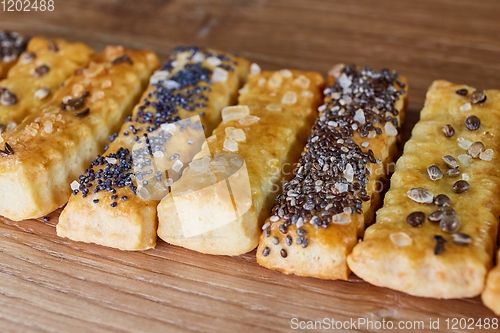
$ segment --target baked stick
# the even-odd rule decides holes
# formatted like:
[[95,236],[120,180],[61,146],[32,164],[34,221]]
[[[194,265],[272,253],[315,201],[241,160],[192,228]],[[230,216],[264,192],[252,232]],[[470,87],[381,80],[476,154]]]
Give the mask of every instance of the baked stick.
[[161,70],[154,74],[141,102],[135,107],[132,117],[127,119],[118,135],[112,141],[103,156],[98,156],[75,184],[74,194],[60,216],[57,235],[79,241],[91,242],[124,250],[144,250],[155,246],[157,224],[156,209],[160,199],[165,196],[169,185],[181,171],[181,166],[190,162],[193,156],[200,150],[205,138],[220,122],[222,108],[235,103],[238,90],[246,80],[249,64],[245,59],[215,50],[192,47],[182,47],[174,50]]
[[330,86],[325,90],[325,98],[311,135],[294,172],[295,178],[283,186],[282,194],[277,197],[271,216],[266,220],[257,252],[258,263],[268,268],[279,270],[285,273],[329,279],[347,279],[350,272],[347,266],[346,257],[363,234],[365,226],[372,222],[375,211],[380,203],[380,193],[391,162],[398,152],[397,145],[406,102],[405,80],[396,73],[387,71],[377,72],[369,68],[343,67],[339,65],[332,70],[329,79]]
[[16,32],[12,32],[1,30],[0,33],[0,80],[7,76],[9,69],[16,64],[20,54],[25,51],[29,38],[28,36],[24,36]]
[[84,171],[86,166],[101,151],[108,140],[109,135],[118,129],[124,119],[131,111],[145,87],[149,77],[158,64],[157,56],[149,51],[133,51],[118,46],[106,48],[102,54],[94,58],[87,68],[77,71],[54,96],[50,102],[28,117],[14,129],[4,133],[1,139],[0,162],[0,215],[16,220],[41,217],[66,203],[71,193],[68,184]]
[[0,81],[0,128],[11,129],[21,122],[28,115],[37,111],[45,104],[49,102],[64,81],[70,77],[77,69],[87,65],[94,54],[93,50],[84,44],[80,43],[69,43],[61,39],[51,40],[39,37],[33,37],[28,44],[27,49],[20,57],[19,61],[10,70],[5,80]]
[[498,175],[500,140],[495,134],[500,125],[500,95],[498,91],[477,91],[473,88],[444,81],[435,81],[428,90],[425,105],[413,130],[411,139],[406,143],[402,157],[397,161],[396,170],[391,179],[391,187],[385,196],[384,205],[377,213],[377,222],[366,230],[364,240],[356,246],[348,259],[349,266],[358,276],[373,284],[405,292],[412,295],[437,298],[457,298],[478,296],[483,289],[487,272],[491,266],[500,212],[500,179]]
[[281,171],[299,156],[316,115],[316,110],[321,101],[321,93],[325,82],[319,73],[283,70],[275,72],[264,72],[252,75],[240,94],[238,106],[223,110],[223,121],[208,139],[203,151],[198,154],[179,180],[173,184],[171,193],[161,201],[158,207],[159,226],[157,235],[166,242],[204,253],[223,255],[239,255],[253,250],[258,244],[258,240],[265,217],[270,208],[279,185],[288,176]]
[[487,277],[486,286],[482,294],[482,299],[485,305],[498,315],[500,315],[500,266],[498,261],[500,257],[500,250],[497,254],[497,266],[490,271]]

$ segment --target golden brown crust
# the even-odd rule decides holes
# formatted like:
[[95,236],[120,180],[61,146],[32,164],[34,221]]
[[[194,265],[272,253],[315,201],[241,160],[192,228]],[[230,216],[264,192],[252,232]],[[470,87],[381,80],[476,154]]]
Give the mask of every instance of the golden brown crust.
[[[498,315],[500,315],[500,266],[497,266],[489,272],[487,279],[486,286],[482,294],[482,299],[485,305]],[[497,256],[497,263],[500,256],[500,252]]]
[[[69,43],[62,39],[51,40],[40,37],[34,37],[29,41],[26,52],[21,55],[19,60],[9,71],[7,79],[0,81],[0,86],[16,96],[17,102],[13,105],[4,105],[0,102],[0,124],[13,126],[20,123],[26,116],[38,110],[45,104],[50,101],[63,82],[68,78],[79,68],[86,66],[94,54],[93,50],[84,44],[80,43]],[[48,70],[45,74],[38,70],[42,66],[47,66]]]
[[[394,289],[418,296],[438,298],[456,298],[477,296],[483,290],[486,274],[492,263],[500,211],[500,193],[498,171],[500,141],[496,133],[500,125],[500,92],[493,90],[485,91],[487,98],[486,102],[473,105],[469,108],[468,102],[473,88],[444,81],[435,81],[428,90],[425,106],[421,113],[420,120],[414,127],[411,139],[406,143],[403,156],[398,160],[395,172],[391,180],[391,188],[386,194],[383,207],[377,213],[377,223],[366,230],[364,240],[356,246],[348,259],[349,267],[360,277],[373,284]],[[412,227],[406,221],[408,215],[415,211],[422,211],[427,216],[438,208],[433,204],[420,204],[409,199],[406,192],[415,187],[424,187],[436,195],[445,193],[451,200],[450,204],[462,222],[459,231],[472,237],[472,244],[467,246],[455,244],[451,235],[440,230],[439,223],[426,222],[419,227]],[[451,187],[459,179],[446,176],[447,167],[443,164],[442,156],[450,155],[456,158],[468,152],[458,144],[463,139],[471,142],[482,141],[487,149],[493,149],[494,153],[491,161],[474,158],[468,167],[461,160],[459,169],[470,184],[470,188],[465,193],[455,193]],[[439,181],[431,181],[427,175],[427,168],[433,164],[439,166],[445,175]],[[465,119],[471,115],[475,115],[481,119],[481,125],[477,132],[465,129]],[[451,139],[443,135],[442,129],[445,124],[451,124],[456,131]],[[447,241],[442,249],[434,239],[435,235],[441,236]],[[461,96],[455,92],[460,89],[468,89],[468,96]],[[399,242],[399,236],[404,236],[404,242]]]
[[[71,197],[70,201],[61,214],[57,228],[58,235],[80,241],[95,243],[124,250],[145,250],[155,246],[157,225],[156,210],[159,200],[147,199],[134,194],[129,187],[116,188],[116,193],[118,200],[111,199],[111,193],[104,191],[92,193],[96,186],[91,186],[89,195],[84,199],[80,194]],[[221,66],[230,65],[235,69],[227,71],[227,80],[210,83],[201,80],[197,88],[207,88],[201,95],[207,98],[205,107],[189,111],[179,105],[177,116],[181,119],[202,115],[201,120],[205,128],[205,134],[209,135],[220,121],[222,108],[235,102],[238,90],[246,79],[249,67],[248,60],[215,50],[200,50],[196,53],[189,50],[182,52],[174,52],[176,58],[168,61],[174,65],[168,76],[169,79],[180,70],[190,71],[184,64],[199,64],[212,72],[221,69],[210,55],[217,54],[223,58],[230,59],[222,62]],[[163,158],[155,157],[154,162],[158,169],[169,170],[169,177],[175,178],[171,167],[178,159],[184,164],[189,163],[194,155],[198,152],[205,137],[190,126],[186,126],[186,130],[180,135],[174,134],[168,141],[166,147],[174,147],[181,157],[177,159],[170,159],[166,152]],[[135,135],[142,137],[148,124],[141,124],[134,121],[124,123],[115,141],[110,144],[104,156],[114,153],[120,148],[133,150]],[[149,96],[149,92],[155,89],[150,85],[141,100],[156,101],[155,96]],[[130,132],[130,125],[143,129],[134,134],[123,135],[125,131]],[[137,116],[143,104],[141,101],[134,109],[132,120]],[[144,110],[156,114],[156,109],[149,107]],[[205,58],[201,63],[197,58],[201,55]],[[191,144],[187,143],[187,138],[194,138]],[[117,207],[111,207],[112,203],[117,201]],[[128,197],[126,201],[120,200],[124,196]],[[167,106],[163,101],[158,103]],[[175,91],[171,94],[176,94],[180,91]],[[97,204],[92,201],[99,200]],[[81,211],[86,211],[82,216]],[[151,187],[146,187],[151,191]]]
[[[12,130],[4,133],[3,138],[13,149],[14,154],[0,157],[0,215],[16,220],[40,217],[51,212],[67,202],[71,191],[69,183],[82,173],[85,167],[103,147],[109,137],[121,124],[130,111],[142,92],[151,73],[158,65],[157,57],[151,51],[132,51],[119,46],[106,48],[102,54],[94,58],[90,65],[72,76],[61,89],[56,92],[52,101],[36,112],[26,118],[22,123]],[[63,101],[69,103],[68,99],[77,99],[83,96],[85,92],[90,92],[84,100],[84,105],[73,110],[61,108]],[[113,60],[127,53],[134,63],[112,64]]]
[[[203,172],[199,172],[190,167],[186,168],[181,179],[174,184],[171,192],[158,206],[159,225],[158,236],[167,242],[205,253],[224,255],[237,255],[251,251],[257,246],[259,234],[266,215],[272,205],[274,194],[282,181],[290,177],[282,173],[284,167],[296,160],[310,131],[310,127],[316,116],[315,110],[321,101],[321,91],[325,82],[319,73],[285,70],[276,72],[265,72],[250,76],[249,81],[242,90],[239,99],[239,106],[248,106],[250,117],[258,117],[258,122],[250,124],[236,119],[223,122],[214,131],[213,135],[207,140],[209,153],[213,155],[229,153],[242,157],[245,162],[239,178],[229,178],[231,193],[222,191],[217,187],[225,188],[226,183],[221,180],[223,172],[216,168],[216,175],[221,181],[217,183]],[[244,142],[237,142],[236,152],[227,149],[228,132],[243,130],[245,137]],[[237,207],[245,206],[234,218],[218,228],[207,228],[219,223],[222,215],[232,217],[234,207],[232,201]],[[202,220],[195,220],[194,213],[181,221],[178,215],[179,210],[189,212],[191,207]],[[198,160],[207,155],[207,151],[203,151],[193,159]],[[286,102],[285,94],[291,98],[291,103]],[[192,237],[186,234],[186,226],[190,226],[189,233]],[[217,195],[222,196],[221,200],[215,200]],[[206,230],[198,233],[200,229]]]
[[[296,224],[291,224],[286,229],[286,233],[282,233],[279,229],[285,221],[282,217],[273,222],[270,217],[265,221],[270,223],[269,232],[262,233],[257,252],[257,262],[267,268],[278,270],[286,274],[291,274],[329,279],[337,279],[346,280],[350,272],[346,259],[354,246],[363,234],[365,226],[373,221],[374,213],[381,203],[381,197],[379,187],[380,182],[384,182],[389,170],[389,165],[394,159],[398,152],[397,142],[400,136],[388,135],[384,130],[382,134],[372,138],[368,137],[361,137],[359,133],[355,131],[352,138],[353,142],[360,146],[364,142],[368,142],[369,146],[365,150],[371,149],[377,159],[381,160],[380,164],[368,163],[367,168],[372,171],[366,188],[369,200],[363,202],[362,214],[350,214],[351,223],[343,224],[330,223],[327,228],[317,227],[307,222],[299,228],[305,231],[308,244],[305,248],[297,242],[298,237]],[[394,106],[399,112],[396,118],[401,121],[404,117],[407,95],[405,92]],[[335,78],[330,76],[330,85],[334,84]],[[325,103],[329,102],[331,97],[326,96]],[[400,76],[400,81],[406,83],[404,78]]]

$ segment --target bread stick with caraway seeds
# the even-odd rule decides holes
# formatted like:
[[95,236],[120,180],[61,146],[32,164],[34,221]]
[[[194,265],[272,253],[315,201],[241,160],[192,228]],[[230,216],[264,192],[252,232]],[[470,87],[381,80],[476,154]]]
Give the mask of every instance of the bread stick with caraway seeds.
[[432,83],[427,93],[425,105],[420,114],[420,120],[413,129],[411,138],[405,145],[403,154],[397,163],[395,172],[391,179],[391,186],[384,199],[384,206],[377,212],[376,223],[366,230],[364,240],[356,246],[348,259],[349,266],[355,274],[370,283],[418,296],[437,298],[460,298],[477,296],[484,290],[487,271],[491,268],[497,239],[498,219],[500,212],[500,185],[499,164],[500,137],[496,134],[500,126],[500,92],[496,90],[477,91],[471,87],[439,80]]
[[331,72],[329,86],[325,91],[325,99],[304,151],[294,172],[295,178],[283,185],[283,191],[277,198],[270,217],[266,221],[257,252],[258,263],[268,268],[291,274],[329,279],[339,279],[346,280],[350,272],[345,259],[363,233],[365,226],[372,222],[375,211],[381,203],[380,192],[391,165],[398,151],[397,145],[405,109],[407,91],[406,80],[395,72],[384,70],[380,72],[367,68],[336,66]]
[[20,55],[19,60],[10,70],[6,78],[0,82],[0,126],[11,130],[27,116],[40,110],[41,107],[51,101],[55,93],[68,78],[78,69],[86,66],[94,55],[94,51],[83,43],[70,43],[62,39],[48,39],[40,37],[34,37],[29,41],[26,51]]
[[149,51],[139,51],[129,50],[119,46],[108,47],[85,68],[75,72],[55,94],[53,100],[26,118],[23,122],[12,130],[3,133],[0,145],[0,215],[16,220],[41,217],[53,211],[67,202],[71,193],[69,183],[78,177],[97,154],[102,151],[111,134],[116,131],[130,113],[145,87],[148,79],[158,64],[157,56]]

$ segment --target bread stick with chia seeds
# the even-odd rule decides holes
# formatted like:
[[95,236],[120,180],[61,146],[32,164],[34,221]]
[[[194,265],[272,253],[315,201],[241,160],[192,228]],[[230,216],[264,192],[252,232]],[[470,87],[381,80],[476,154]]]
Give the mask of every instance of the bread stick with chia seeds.
[[0,33],[0,80],[6,77],[9,70],[11,68],[16,64],[21,53],[25,51],[29,38],[28,36],[23,36],[16,32],[11,32],[2,30]]
[[321,101],[324,80],[319,73],[290,70],[256,73],[260,71],[255,64],[253,73],[239,95],[238,106],[223,110],[223,121],[208,139],[203,151],[199,153],[184,171],[181,178],[173,184],[171,193],[161,201],[158,207],[159,228],[158,235],[166,242],[204,253],[223,255],[239,255],[253,250],[257,245],[262,225],[281,181],[287,178],[282,170],[296,159],[301,151],[316,115],[316,110]]
[[86,69],[79,70],[57,91],[50,102],[26,118],[20,125],[2,135],[0,145],[0,215],[16,220],[41,217],[51,212],[67,202],[71,193],[69,183],[85,170],[85,166],[101,151],[108,140],[110,134],[117,130],[136,102],[145,87],[149,77],[158,64],[157,56],[149,51],[132,51],[119,46],[105,48],[103,53],[93,59]]
[[406,103],[406,81],[396,73],[385,70],[379,72],[366,68],[335,66],[329,78],[329,86],[325,91],[325,99],[304,151],[294,173],[295,177],[283,186],[282,194],[277,197],[271,216],[266,220],[257,252],[258,263],[265,267],[285,273],[329,279],[339,279],[346,280],[350,272],[345,259],[363,233],[365,226],[372,222],[375,211],[380,204],[380,192],[393,160],[398,152],[397,144]]
[[[182,169],[201,148],[203,142],[220,121],[223,108],[236,102],[238,90],[246,79],[250,63],[246,60],[221,51],[192,47],[179,47],[173,51],[165,65],[153,75],[141,101],[134,109],[132,117],[128,118],[117,135],[112,135],[112,141],[104,154],[96,158],[82,176],[74,184],[74,194],[60,216],[57,232],[59,236],[79,241],[95,243],[124,250],[145,250],[155,246],[157,235],[157,219],[156,210],[160,199],[167,193],[169,184],[176,180]],[[198,116],[198,121],[192,118]]]
[[391,179],[391,187],[385,196],[384,205],[377,213],[377,222],[366,230],[364,240],[356,246],[348,259],[349,267],[360,277],[370,283],[418,296],[437,298],[460,298],[477,296],[483,291],[487,273],[491,266],[495,249],[500,209],[500,187],[499,164],[500,136],[496,135],[500,126],[500,92],[496,90],[478,91],[471,87],[438,80],[431,85],[427,93],[425,105],[420,115],[420,120],[413,129],[411,138],[405,145],[403,154],[397,163],[395,172]]
[[19,60],[9,71],[6,79],[0,81],[0,128],[11,129],[21,122],[29,114],[39,111],[43,105],[49,102],[60,87],[76,70],[87,65],[94,54],[93,50],[84,44],[80,43],[69,43],[61,39],[50,40],[42,37],[34,37],[29,41],[26,51],[20,55]]

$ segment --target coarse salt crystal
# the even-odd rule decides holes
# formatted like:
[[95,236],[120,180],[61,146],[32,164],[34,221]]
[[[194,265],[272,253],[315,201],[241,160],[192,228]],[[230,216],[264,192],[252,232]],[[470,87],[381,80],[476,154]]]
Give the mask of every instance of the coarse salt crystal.
[[173,165],[172,168],[175,172],[179,172],[183,166],[184,165],[178,158]]
[[375,138],[376,136],[376,132],[375,130],[371,130],[368,135],[367,137],[370,138]]
[[310,79],[303,75],[300,75],[298,78],[293,81],[293,84],[298,86],[302,88],[302,89],[306,89],[309,88],[310,84]]
[[160,125],[162,130],[169,132],[174,131],[176,129],[176,125],[172,123],[164,123]]
[[219,67],[217,67],[213,70],[212,81],[215,82],[226,82],[228,77],[228,71],[225,70]]
[[231,106],[225,107],[222,111],[222,116],[223,122],[227,122],[233,120],[241,119],[242,118],[250,115],[250,111],[248,106],[244,105],[240,105],[236,106]]
[[364,142],[360,145],[365,148],[369,146],[369,142]]
[[346,89],[350,87],[352,83],[351,79],[344,73],[342,73],[338,80],[340,86],[344,89]]
[[493,157],[494,151],[492,149],[488,149],[480,153],[479,158],[482,160],[487,161],[491,161]]
[[392,123],[393,122],[386,122],[384,126],[386,134],[390,136],[396,136],[398,134],[398,130],[396,128]]
[[34,94],[34,96],[35,98],[40,100],[46,98],[50,93],[50,89],[49,89],[45,87],[38,89]]
[[343,183],[336,183],[335,186],[336,189],[341,193],[347,192],[348,188],[348,185]]
[[292,72],[291,71],[287,69],[282,69],[284,70],[280,70],[280,72],[281,76],[285,78],[289,78],[293,76]]
[[79,183],[78,181],[74,180],[70,185],[72,190],[74,191],[75,190],[79,189],[80,184]]
[[459,142],[458,145],[463,149],[467,150],[472,144],[473,143],[468,140],[461,138],[457,138],[458,142]]
[[225,150],[233,152],[238,151],[238,144],[236,141],[226,138],[223,144]]
[[462,105],[461,105],[459,109],[461,110],[459,111],[467,111],[471,109],[471,103],[466,103]]
[[161,85],[165,87],[165,88],[170,90],[171,89],[179,89],[181,85],[177,82],[173,80],[165,80],[161,82]]
[[300,94],[304,97],[307,98],[311,98],[313,97],[313,93],[309,91],[304,91]]
[[294,104],[297,102],[297,98],[296,93],[292,91],[289,91],[285,93],[282,99],[282,103],[285,104]]
[[335,92],[330,95],[332,99],[337,100],[341,98],[341,94],[339,92]]
[[412,238],[410,236],[403,232],[396,232],[389,235],[390,239],[394,245],[399,246],[397,247],[402,247],[411,245],[413,242]]
[[151,85],[158,84],[159,82],[167,79],[169,75],[169,71],[157,71],[151,76],[149,82]]
[[168,186],[172,186],[174,182],[172,178],[167,178],[164,182],[165,185]]
[[118,161],[116,160],[118,159],[114,158],[107,157],[105,158],[107,162],[111,164],[114,164]]
[[281,104],[275,103],[271,103],[266,106],[266,109],[269,111],[281,111],[282,109],[282,108]]
[[355,113],[353,119],[361,124],[365,124],[366,120],[365,119],[365,115],[363,110],[362,109],[358,109]]
[[342,213],[332,216],[332,223],[338,224],[341,225],[349,224],[351,222],[351,218],[350,214],[346,213]]
[[257,123],[260,119],[260,118],[256,116],[251,116],[251,115],[240,119],[239,122],[240,124],[244,126],[251,125]]
[[145,200],[148,200],[150,197],[149,191],[146,188],[142,187],[138,192],[138,196]]
[[213,56],[206,58],[206,62],[210,65],[215,67],[220,65],[223,62],[217,57]]
[[358,129],[358,125],[356,124],[352,124],[351,126],[353,130],[357,130]]
[[281,86],[282,82],[282,75],[279,73],[281,72],[276,72],[269,78],[268,83],[268,87],[272,89],[275,89]]
[[471,177],[467,174],[466,173],[462,173],[462,179],[465,180],[469,180],[470,178]]
[[198,62],[198,63],[203,61],[204,57],[204,55],[199,52],[198,52],[193,55],[192,60],[194,62]]
[[201,159],[190,162],[189,165],[192,169],[199,172],[206,171],[210,166],[210,157],[206,156]]
[[159,150],[157,151],[152,155],[156,158],[162,158],[164,155],[162,151],[161,150]]
[[243,165],[243,161],[240,159],[235,157],[230,160],[231,164],[232,164],[237,167],[241,167]]
[[228,135],[227,133],[229,139],[239,142],[244,142],[246,141],[246,137],[245,132],[241,129],[233,129]]
[[259,65],[256,63],[252,63],[250,67],[250,74],[252,75],[256,75],[261,73],[261,69]]
[[48,121],[44,123],[44,131],[47,133],[52,133],[53,129],[53,123],[50,121]]
[[352,166],[349,162],[346,166],[346,167],[343,174],[344,174],[344,176],[348,182],[352,182],[354,177],[354,171]]
[[469,166],[473,159],[470,155],[466,154],[462,154],[458,156],[458,161],[459,159],[460,163],[466,167]]

